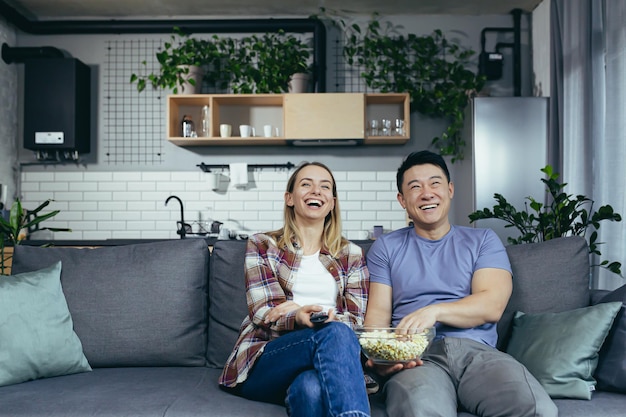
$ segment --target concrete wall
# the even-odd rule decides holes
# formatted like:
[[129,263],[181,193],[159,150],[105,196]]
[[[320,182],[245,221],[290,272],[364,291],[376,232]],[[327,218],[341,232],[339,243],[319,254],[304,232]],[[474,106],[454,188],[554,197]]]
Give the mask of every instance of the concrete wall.
[[[0,202],[5,199],[9,207],[16,193],[17,179],[17,149],[16,145],[17,137],[17,104],[18,100],[17,87],[17,67],[13,65],[6,65],[4,61],[0,61],[0,101],[2,104],[0,107],[0,185],[7,185],[7,192],[8,196],[0,196]],[[14,29],[0,16],[0,44],[6,43],[12,46],[16,41],[16,34]],[[3,188],[0,188],[1,195]]]

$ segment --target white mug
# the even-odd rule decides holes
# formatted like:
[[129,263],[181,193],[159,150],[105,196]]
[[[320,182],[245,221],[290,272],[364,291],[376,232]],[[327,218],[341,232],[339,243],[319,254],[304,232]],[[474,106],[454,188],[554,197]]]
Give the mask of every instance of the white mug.
[[248,125],[240,125],[239,127],[240,135],[242,138],[245,137],[255,136],[254,128],[252,126]]
[[264,136],[266,137],[270,137],[274,136],[274,128],[273,126],[268,124],[263,126],[264,132]]
[[232,133],[232,126],[229,124],[220,124],[220,136],[223,137],[230,137]]

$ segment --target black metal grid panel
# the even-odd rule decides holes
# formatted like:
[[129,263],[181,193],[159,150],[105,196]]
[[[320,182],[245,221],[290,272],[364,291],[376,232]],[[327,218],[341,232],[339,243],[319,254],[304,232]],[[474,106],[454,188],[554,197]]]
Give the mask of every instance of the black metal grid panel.
[[[155,58],[155,53],[163,44],[163,40],[145,40],[114,40],[106,41],[106,60],[102,75],[103,85],[102,113],[104,153],[104,162],[111,165],[121,164],[140,165],[157,165],[163,163],[163,140],[165,132],[165,101],[166,93],[160,89],[154,89],[149,85],[142,93],[137,92],[136,83],[130,84],[131,73],[151,73],[158,69],[158,63]],[[146,65],[141,64],[145,61]]]
[[350,92],[357,93],[378,92],[368,88],[364,81],[360,76],[361,70],[358,66],[352,66],[348,65],[343,55],[344,38],[338,37],[332,41],[332,50],[329,64],[329,68],[333,68],[332,80],[329,86],[336,92]]
[[[102,118],[103,129],[104,163],[111,165],[157,165],[164,162],[165,113],[167,92],[161,88],[154,89],[149,85],[140,94],[137,90],[136,83],[130,84],[130,74],[145,74],[158,72],[159,66],[155,53],[163,47],[164,39],[136,39],[131,40],[106,40],[106,60],[102,76],[103,81]],[[343,39],[337,39],[333,44],[333,51],[329,68],[334,68],[333,74],[334,78],[329,89],[338,92],[369,92],[359,75],[360,71],[347,65],[342,55]],[[231,93],[230,88],[225,91],[217,91],[214,86],[203,83],[201,91],[206,94],[221,93]]]

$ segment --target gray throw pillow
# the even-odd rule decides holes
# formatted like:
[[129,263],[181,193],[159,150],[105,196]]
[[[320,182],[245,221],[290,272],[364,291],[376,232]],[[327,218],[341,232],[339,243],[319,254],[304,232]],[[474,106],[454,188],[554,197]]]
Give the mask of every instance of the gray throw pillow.
[[626,284],[608,294],[600,300],[600,303],[613,302],[621,302],[622,306],[615,319],[614,323],[600,352],[599,361],[595,376],[599,389],[626,393]]
[[[506,247],[513,273],[513,291],[504,313],[498,323],[498,349],[505,351],[512,328],[511,324],[515,311],[522,311],[532,313],[561,312],[589,306],[590,295],[589,284],[589,254],[586,240],[579,236],[571,236],[554,239],[543,242],[515,245],[510,245]],[[555,300],[555,294],[560,296]]]
[[60,282],[61,262],[57,262],[53,265],[37,271],[7,276],[0,276],[0,386],[9,385],[36,379],[92,371],[83,352],[81,342],[73,329],[73,323]]
[[611,302],[560,313],[526,314],[518,311],[514,316],[512,333],[507,352],[528,368],[552,398],[591,399],[591,393],[595,388],[596,381],[592,378],[598,362],[598,353],[609,331],[617,313],[622,306],[621,302]]

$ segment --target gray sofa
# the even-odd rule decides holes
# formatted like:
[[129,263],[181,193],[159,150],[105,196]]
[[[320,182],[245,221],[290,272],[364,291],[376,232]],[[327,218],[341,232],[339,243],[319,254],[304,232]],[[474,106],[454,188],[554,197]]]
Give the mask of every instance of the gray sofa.
[[[234,343],[242,317],[246,312],[243,276],[244,241],[218,241],[210,252],[204,239],[187,239],[91,249],[17,246],[13,261],[13,275],[41,269],[61,260],[61,282],[76,333],[92,371],[43,378],[0,387],[0,416],[58,416],[69,417],[100,416],[286,416],[284,407],[249,401],[222,391],[216,384],[221,368]],[[506,349],[514,311],[519,310],[529,313],[558,312],[589,306],[592,295],[587,286],[589,268],[585,242],[579,238],[566,238],[539,244],[507,247],[515,275],[515,291],[499,327],[501,348]],[[556,399],[561,416],[625,416],[626,394],[597,390],[589,400]],[[372,416],[385,416],[382,396],[372,396]],[[359,242],[366,252],[371,242]],[[623,307],[618,319],[625,321]],[[472,415],[461,411],[459,415]]]

